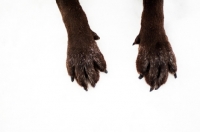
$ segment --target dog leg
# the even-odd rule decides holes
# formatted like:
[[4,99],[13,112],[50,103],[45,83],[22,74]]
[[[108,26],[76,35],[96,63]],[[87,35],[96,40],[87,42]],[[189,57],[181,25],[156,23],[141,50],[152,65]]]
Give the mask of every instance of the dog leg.
[[56,0],[58,6],[62,16],[63,20],[64,23],[68,33],[68,43],[67,56],[66,65],[67,69],[72,81],[76,80],[78,84],[84,88],[87,92],[88,84],[89,82],[94,88],[99,79],[99,71],[106,72],[106,63],[103,56],[98,47],[95,41],[95,40],[99,39],[99,36],[94,32],[90,29],[86,15],[83,10],[78,0]]
[[174,74],[175,78],[177,77],[176,72],[177,70],[176,59],[171,46],[166,35],[164,28],[164,23],[163,4],[163,0],[143,0],[143,11],[142,16],[140,33],[139,34],[136,38],[134,44],[139,44],[139,51],[136,63],[137,70],[140,75],[140,79],[144,77],[146,81],[150,86],[150,91],[154,90],[155,89],[156,90],[163,84],[167,81],[168,76],[168,72]]

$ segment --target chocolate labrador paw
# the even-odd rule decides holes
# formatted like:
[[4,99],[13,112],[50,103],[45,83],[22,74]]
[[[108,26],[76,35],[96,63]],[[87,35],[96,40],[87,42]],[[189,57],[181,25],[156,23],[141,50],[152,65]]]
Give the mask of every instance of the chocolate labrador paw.
[[68,47],[68,54],[66,64],[67,69],[72,81],[76,80],[79,85],[83,87],[87,92],[88,89],[88,83],[90,83],[94,88],[99,79],[99,71],[105,72],[105,73],[107,72],[106,67],[106,62],[97,45],[94,41],[90,46],[84,47],[70,47],[70,44]]
[[[174,76],[176,79],[177,75],[176,72],[177,70],[176,59],[171,47],[170,43],[165,39],[158,41],[153,40],[148,42],[146,38],[141,38],[139,34],[134,42],[139,44],[139,51],[136,63],[137,70],[139,74],[140,74],[139,79],[142,79],[144,77],[148,85],[149,83],[150,87],[150,91],[159,89],[161,85],[163,85],[167,80],[168,76],[168,72],[175,75]],[[151,36],[151,40],[156,37]],[[167,38],[165,37],[164,37],[162,38]]]

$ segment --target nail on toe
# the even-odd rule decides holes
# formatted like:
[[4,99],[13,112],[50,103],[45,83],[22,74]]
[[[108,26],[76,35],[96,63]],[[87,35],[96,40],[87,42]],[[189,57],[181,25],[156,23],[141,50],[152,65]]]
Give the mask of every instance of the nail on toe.
[[87,91],[88,91],[87,87],[84,87],[84,90]]
[[151,93],[154,89],[152,86],[150,89],[150,91]]
[[108,73],[108,71],[106,70],[103,72]]
[[177,74],[175,72],[174,77],[177,78]]
[[71,77],[71,81],[73,82],[74,81],[74,77]]
[[139,79],[142,79],[144,76],[141,74],[140,73]]

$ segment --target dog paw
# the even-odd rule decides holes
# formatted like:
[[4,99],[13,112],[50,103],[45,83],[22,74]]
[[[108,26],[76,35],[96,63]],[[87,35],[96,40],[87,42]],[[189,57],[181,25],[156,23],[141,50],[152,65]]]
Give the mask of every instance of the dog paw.
[[67,56],[66,65],[68,72],[68,73],[71,77],[71,80],[74,81],[74,79],[76,80],[79,85],[83,87],[87,92],[88,88],[88,83],[90,83],[94,88],[99,79],[99,71],[107,73],[106,66],[106,62],[96,43],[94,41],[90,46],[80,47],[82,46],[74,47],[68,45],[68,52]]
[[[154,37],[150,37],[149,41],[148,42],[146,38],[142,39],[140,35],[138,35],[135,40],[134,44],[139,44],[139,51],[136,62],[136,65],[138,73],[140,74],[139,79],[141,79],[144,77],[148,85],[149,83],[150,87],[150,91],[159,89],[159,87],[165,83],[166,83],[168,76],[168,72],[175,75],[174,76],[175,78],[177,77],[176,72],[177,70],[176,59],[170,44],[167,40],[168,39],[163,39],[164,41],[157,39],[157,41],[155,41]],[[165,38],[167,37],[162,37]]]

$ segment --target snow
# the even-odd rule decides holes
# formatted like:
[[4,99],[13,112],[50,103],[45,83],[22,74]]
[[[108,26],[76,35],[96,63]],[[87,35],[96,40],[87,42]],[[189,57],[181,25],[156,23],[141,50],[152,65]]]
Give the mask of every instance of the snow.
[[97,33],[101,38],[97,43],[107,62],[108,70],[108,74],[101,73],[99,81],[95,88],[90,87],[87,93],[75,82],[72,83],[68,74],[65,66],[67,42],[67,33],[57,6],[55,0],[21,0],[15,1],[1,0],[0,11],[0,132],[134,132],[200,132],[200,95],[200,82],[199,78],[200,72],[200,61],[199,42],[200,22],[199,7],[200,1],[196,0],[165,0],[164,6],[165,20],[165,29],[177,59],[178,70],[176,79],[170,74],[167,83],[157,91],[149,92],[150,88],[146,83],[144,79],[139,80],[135,64],[138,51],[138,45],[132,46],[133,41],[138,34],[140,29],[140,25],[142,8],[142,0],[79,0],[87,15],[91,29]]

